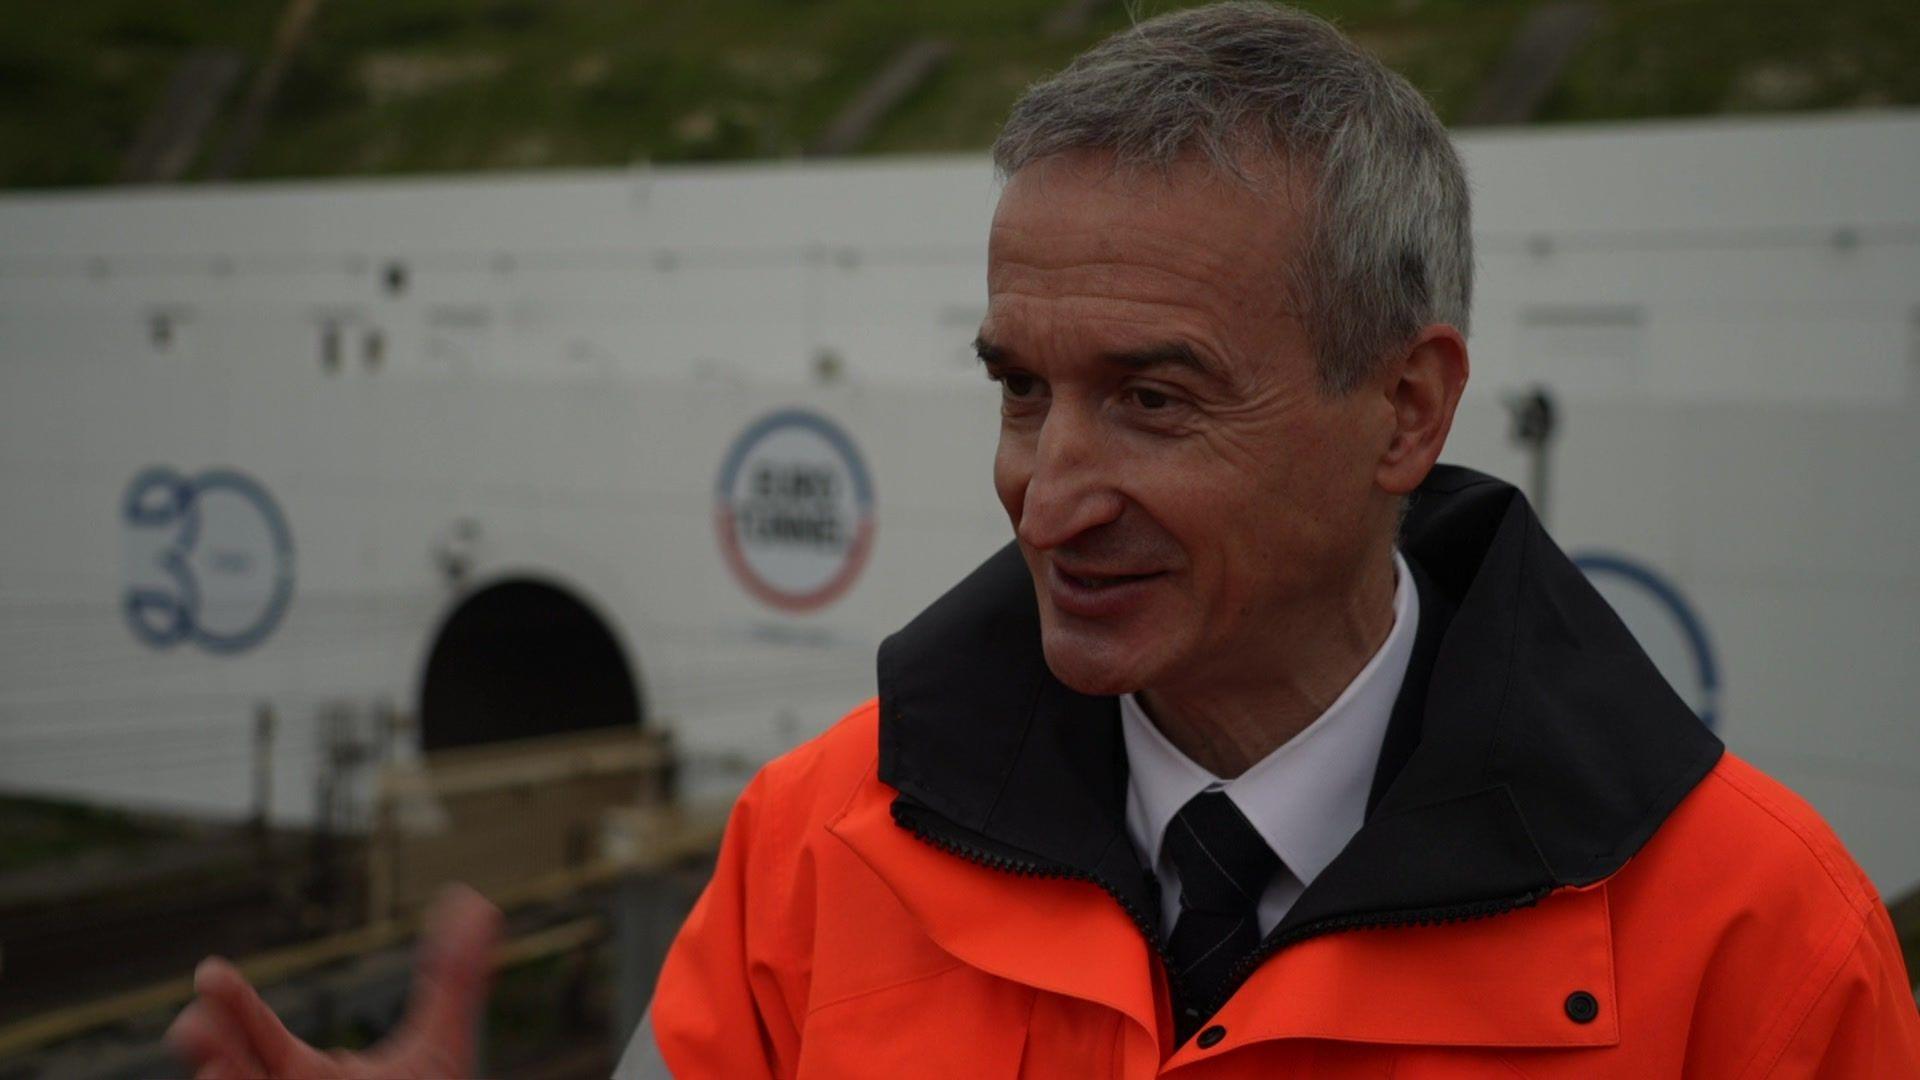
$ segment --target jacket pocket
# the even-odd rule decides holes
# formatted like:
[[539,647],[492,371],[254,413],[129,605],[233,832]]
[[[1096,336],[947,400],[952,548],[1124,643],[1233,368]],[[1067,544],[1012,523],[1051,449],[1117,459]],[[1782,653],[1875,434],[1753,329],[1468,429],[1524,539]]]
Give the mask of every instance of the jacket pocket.
[[1023,1057],[1017,1075],[1024,1080],[1056,1080],[1060,1078],[1119,1078],[1122,1073],[1124,1015],[1102,1005],[1057,994],[1038,992],[1033,999]]
[[1422,1047],[1401,1051],[1394,1060],[1389,1080],[1528,1080],[1528,1074],[1522,1072],[1499,1053],[1484,1050]]
[[963,1080],[1019,1076],[1036,992],[1032,988],[991,976],[956,962],[951,967],[853,995],[816,1008],[806,1017],[797,1069],[798,1080],[826,1080],[906,1077]]

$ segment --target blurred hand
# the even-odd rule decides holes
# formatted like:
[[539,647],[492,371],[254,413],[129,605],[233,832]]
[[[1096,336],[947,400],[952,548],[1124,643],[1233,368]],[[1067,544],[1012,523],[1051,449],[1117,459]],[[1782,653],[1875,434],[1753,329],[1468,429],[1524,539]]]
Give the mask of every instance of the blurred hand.
[[473,1076],[476,1021],[484,1004],[492,968],[492,951],[500,932],[501,913],[477,892],[464,886],[451,886],[438,897],[427,919],[405,1018],[388,1038],[364,1054],[319,1050],[293,1036],[233,965],[213,957],[199,964],[194,979],[197,996],[168,1029],[166,1040],[203,1080],[235,1080],[254,1077],[443,1078]]

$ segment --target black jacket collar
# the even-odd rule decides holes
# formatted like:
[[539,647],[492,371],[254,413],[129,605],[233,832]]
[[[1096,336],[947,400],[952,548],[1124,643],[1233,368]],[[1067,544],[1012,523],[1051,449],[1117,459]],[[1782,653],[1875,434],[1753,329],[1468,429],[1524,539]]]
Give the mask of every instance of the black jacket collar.
[[[1667,685],[1620,621],[1548,536],[1515,488],[1468,470],[1441,466],[1413,497],[1401,542],[1423,601],[1415,653],[1385,740],[1366,824],[1273,933],[1340,916],[1454,911],[1480,903],[1534,899],[1557,886],[1589,884],[1618,870],[1717,761],[1723,747]],[[881,779],[900,792],[895,809],[993,851],[1100,880],[1125,903],[1152,901],[1123,826],[1127,768],[1114,698],[1082,696],[1054,679],[1043,661],[1035,600],[1024,562],[1010,544],[883,644],[879,656]]]

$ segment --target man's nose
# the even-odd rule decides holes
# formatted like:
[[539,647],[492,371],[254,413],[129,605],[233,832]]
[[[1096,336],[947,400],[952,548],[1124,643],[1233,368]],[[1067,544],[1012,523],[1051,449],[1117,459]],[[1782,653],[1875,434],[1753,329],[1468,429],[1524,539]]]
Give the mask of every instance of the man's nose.
[[1109,442],[1097,423],[1057,407],[1048,416],[1039,433],[1016,532],[1021,542],[1033,548],[1044,550],[1062,546],[1088,530],[1116,521],[1124,509],[1123,497],[1112,487]]

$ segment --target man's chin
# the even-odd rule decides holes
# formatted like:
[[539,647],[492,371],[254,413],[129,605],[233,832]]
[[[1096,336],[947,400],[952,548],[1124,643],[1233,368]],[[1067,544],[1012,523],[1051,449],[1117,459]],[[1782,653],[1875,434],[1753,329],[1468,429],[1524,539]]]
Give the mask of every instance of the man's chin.
[[1135,650],[1126,648],[1123,642],[1094,639],[1089,635],[1057,631],[1043,631],[1043,650],[1047,664],[1054,677],[1074,691],[1091,696],[1114,696],[1137,691],[1150,682],[1150,663]]

